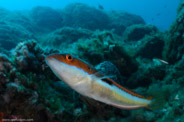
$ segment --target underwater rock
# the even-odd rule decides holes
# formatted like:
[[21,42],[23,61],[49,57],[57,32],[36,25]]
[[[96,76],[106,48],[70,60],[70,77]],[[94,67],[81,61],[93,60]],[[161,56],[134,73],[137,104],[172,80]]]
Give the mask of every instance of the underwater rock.
[[122,35],[123,33],[126,29],[128,27],[135,24],[145,24],[145,22],[142,17],[141,17],[137,15],[131,14],[126,12],[120,11],[109,11],[111,12],[107,12],[108,16],[109,16],[110,20],[109,28],[114,29],[114,32],[119,35]]
[[[14,48],[13,54],[15,57],[15,62],[19,69],[25,71],[33,71],[38,72],[38,68],[40,70],[42,70],[42,65],[44,62],[44,57],[43,50],[39,47],[35,41],[33,41],[29,40],[31,41],[26,41],[18,44],[15,49]],[[37,67],[39,66],[40,68]]]
[[157,82],[159,82],[163,80],[166,74],[166,66],[165,64],[159,65],[155,64],[151,61],[150,63],[150,61],[138,60],[139,64],[140,64],[138,69],[137,72],[133,73],[129,79],[125,82],[124,82],[127,87],[129,88],[146,87],[150,86],[150,84]]
[[147,58],[152,60],[153,58],[157,58],[164,59],[162,58],[163,56],[164,48],[166,40],[165,37],[165,33],[158,32],[156,33],[151,35],[147,35],[141,39],[136,41],[123,41],[122,40],[121,45],[124,45],[124,48],[127,53],[132,57],[136,58],[138,57]]
[[[23,84],[25,85],[26,84],[31,86],[31,84],[27,83],[24,84],[29,78],[27,78],[23,75],[27,75],[33,80],[37,75],[37,79],[44,80],[49,77],[53,77],[53,80],[57,78],[52,76],[54,76],[54,75],[50,69],[48,67],[45,61],[45,55],[48,55],[53,53],[57,53],[59,52],[58,50],[46,48],[44,50],[36,41],[32,40],[28,40],[20,43],[16,46],[16,48],[11,51],[10,56],[11,56],[13,60],[12,61],[17,71],[16,76],[17,78],[21,78]],[[44,75],[47,74],[46,76]]]
[[180,60],[174,65],[172,65],[169,67],[168,68],[166,71],[166,75],[167,74],[165,78],[164,79],[164,83],[167,84],[177,83],[177,84],[182,86],[184,83],[184,76],[182,75],[184,72],[184,55],[181,60]]
[[18,25],[23,27],[27,30],[31,32],[33,32],[33,25],[29,17],[29,14],[27,12],[23,11],[9,11],[5,9],[1,8],[0,9],[0,13],[1,21],[0,19],[1,24],[6,23],[11,23],[12,25],[15,24],[13,25]]
[[133,110],[131,117],[129,121],[142,122],[155,122],[156,121],[158,117],[157,114],[152,111],[140,110],[135,110],[134,112]]
[[17,43],[27,39],[31,39],[34,38],[32,34],[30,32],[20,25],[8,22],[1,22],[0,20],[0,43],[1,41],[0,46],[2,48],[7,49],[9,50],[15,47]]
[[[52,122],[60,120],[61,116],[66,116],[61,120],[69,119],[67,113],[79,102],[73,103],[74,100],[69,97],[67,92],[67,94],[61,94],[54,90],[51,85],[50,81],[54,81],[57,80],[53,73],[47,69],[45,62],[45,54],[47,55],[51,53],[58,52],[54,50],[48,49],[43,50],[39,46],[35,41],[26,41],[19,44],[8,56],[12,58],[9,59],[5,54],[1,54],[0,59],[1,68],[0,75],[0,111],[3,112],[6,118],[16,117],[19,118],[30,118],[36,121],[52,121]],[[16,68],[14,75],[10,71]],[[68,109],[63,110],[65,105]],[[25,64],[21,62],[28,62]],[[75,107],[82,107],[79,105]],[[60,111],[66,111],[64,112],[58,112]],[[22,60],[19,58],[22,57]]]
[[38,103],[39,100],[38,95],[37,93],[31,90],[26,88],[20,84],[16,83],[9,83],[5,86],[7,87],[1,97],[3,98],[0,100],[4,102],[2,103],[0,103],[0,107],[3,111],[5,114],[5,116],[8,120],[8,118],[12,118],[13,116],[19,118],[26,118],[31,119],[35,121],[45,121],[45,118],[49,118],[45,115],[44,116],[45,112],[43,110],[47,111],[49,110],[45,110],[44,106]]
[[129,56],[124,49],[124,47],[117,41],[115,41],[115,39],[119,39],[111,32],[107,31],[101,31],[103,32],[96,31],[91,37],[90,39],[84,40],[80,40],[74,44],[72,45],[73,49],[73,54],[77,55],[80,57],[81,57],[88,62],[93,65],[96,65],[104,61],[110,61],[117,66],[121,74],[122,75],[128,77],[129,75],[137,70],[137,66],[136,61]]
[[3,8],[0,8],[0,15],[2,18],[2,19],[7,17],[10,13],[11,12]]
[[184,40],[183,42],[184,38],[184,1],[182,0],[180,4],[177,12],[177,16],[175,21],[171,27],[170,28],[169,32],[166,36],[167,38],[167,42],[165,48],[165,58],[169,60],[168,61],[172,64],[173,64],[181,59],[184,53]]
[[63,25],[66,26],[79,28],[78,27],[89,29],[91,30],[102,29],[100,30],[106,29],[108,28],[109,20],[108,16],[102,11],[93,7],[91,7],[85,4],[79,3],[72,3],[74,4],[70,4],[65,7],[62,12],[63,16]]
[[[184,56],[181,57],[183,58],[176,63],[176,64],[171,67],[170,66],[171,73],[174,73],[174,77],[173,75],[170,75],[170,76],[175,78],[182,77],[184,76],[180,74],[184,73]],[[178,80],[183,82],[180,83],[184,83],[184,81],[181,80],[183,79]]]
[[62,26],[62,22],[63,20],[61,14],[57,11],[49,7],[43,7],[39,6],[34,8],[33,8],[30,13],[30,16],[35,24],[37,25],[37,29],[42,31],[53,30],[60,28]]
[[137,57],[140,56],[146,58],[152,59],[153,58],[162,58],[162,54],[164,47],[164,39],[163,34],[159,33],[151,36],[147,36],[141,40],[142,44],[142,45],[138,47],[140,48],[137,48],[135,56]]
[[147,35],[151,35],[156,33],[158,30],[155,26],[150,25],[137,24],[127,27],[123,35],[124,41],[137,41],[143,38]]
[[6,84],[10,82],[12,77],[15,77],[16,71],[17,71],[10,59],[9,59],[7,55],[0,53],[0,94],[2,90],[3,92],[6,87]]
[[119,117],[126,117],[130,116],[130,112],[125,110],[121,110],[117,108],[111,106],[97,101],[93,99],[86,97],[82,97],[82,101],[86,104],[86,109],[91,113],[89,114],[93,116],[88,118],[97,118],[105,120],[110,120],[112,116],[116,115],[114,116]]
[[78,41],[80,39],[86,39],[93,33],[90,30],[86,29],[78,28],[64,27],[60,29],[58,29],[55,31],[46,36],[43,37],[43,42],[40,42],[44,44],[42,45],[49,45],[51,47],[53,46],[54,48],[58,47],[62,48],[60,47],[67,47],[68,44]]
[[33,35],[32,31],[32,26],[31,22],[27,16],[22,12],[11,12],[5,9],[0,8],[0,41],[1,42],[0,45],[1,48],[7,49],[9,50],[15,47],[17,43],[23,41],[27,39],[31,39],[36,38]]
[[[3,9],[0,9],[0,37],[1,46],[2,48],[11,49],[20,41],[24,42],[18,44],[16,48],[11,51],[4,51],[1,49],[0,58],[0,112],[3,112],[6,118],[33,118],[34,121],[43,122],[48,121],[52,122],[65,121],[128,121],[152,122],[157,121],[183,121],[184,117],[184,110],[183,106],[184,100],[183,94],[184,76],[184,61],[183,27],[184,0],[178,9],[177,19],[171,28],[169,32],[160,33],[155,28],[145,24],[144,20],[140,17],[122,12],[118,12],[114,11],[106,13],[83,4],[73,4],[61,11],[57,11],[49,8],[45,8],[38,10],[37,14],[41,13],[43,16],[32,19],[36,27],[32,28],[32,24],[26,14],[21,12],[13,13]],[[35,38],[31,35],[35,32],[38,26],[39,22],[43,22],[43,31],[49,30],[50,35],[46,38],[54,41],[49,43],[45,41],[48,46],[53,45],[58,45],[63,42],[67,44],[61,46],[62,53],[69,50],[77,56],[93,65],[101,72],[125,87],[132,88],[139,93],[149,95],[150,92],[158,89],[160,94],[164,94],[165,102],[161,112],[155,112],[144,109],[129,111],[119,109],[81,96],[84,103],[80,101],[79,96],[62,82],[54,82],[59,80],[45,63],[45,56],[54,53],[59,53],[59,51],[54,49],[45,49],[39,45],[36,41],[24,41],[31,38]],[[162,58],[162,55],[168,59],[169,64],[157,64],[152,61],[153,58]],[[63,27],[62,20],[65,14],[71,27]],[[113,34],[113,31],[97,31],[93,32],[90,30],[103,29],[113,29],[116,34]],[[51,15],[51,19],[44,20],[47,11],[55,14]],[[72,11],[77,14],[70,23],[69,19],[73,14],[69,15]],[[124,38],[128,41],[122,41],[121,36],[125,33],[131,34]],[[59,13],[59,17],[53,20],[61,23],[52,23],[52,17],[56,16]],[[92,11],[92,17],[88,19],[88,13]],[[137,28],[145,33],[136,33]],[[131,33],[124,32],[126,27]],[[55,26],[47,25],[49,21]],[[163,47],[166,42],[165,50],[163,54]],[[72,46],[69,48],[65,45]],[[135,24],[143,24],[141,25],[133,25]],[[96,19],[99,19],[96,24]],[[137,38],[136,34],[140,35]],[[80,21],[79,16],[82,17]],[[122,76],[125,80],[121,78]]]
[[7,76],[2,72],[0,72],[0,93],[3,92],[5,85],[6,84],[10,81],[9,80]]
[[107,76],[115,81],[119,84],[123,84],[123,82],[119,71],[116,66],[109,61],[105,61],[101,63],[94,67],[99,71],[99,72],[106,76]]
[[73,97],[74,93],[73,89],[72,91],[71,88],[69,86],[62,81],[56,81],[58,82],[54,82],[53,85],[54,89],[59,92],[63,94],[66,94]]
[[7,55],[3,54],[0,53],[0,72],[5,73],[3,74],[15,75],[16,71],[16,69],[13,64],[10,60]]
[[[32,37],[35,33],[34,24],[32,22],[28,12],[21,11],[19,12],[15,12],[13,13],[8,21],[12,22],[10,23],[16,23],[14,24],[20,25],[30,32],[32,35]],[[34,38],[36,38],[35,35]]]

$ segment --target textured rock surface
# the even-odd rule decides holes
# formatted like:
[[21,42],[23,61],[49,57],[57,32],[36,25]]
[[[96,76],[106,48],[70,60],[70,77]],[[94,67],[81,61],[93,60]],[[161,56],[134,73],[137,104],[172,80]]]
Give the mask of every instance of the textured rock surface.
[[120,84],[124,84],[123,83],[121,76],[121,75],[118,69],[115,65],[108,61],[105,61],[101,63],[96,66],[95,68],[104,75],[109,77],[115,81],[116,82]]
[[137,70],[137,66],[136,61],[129,56],[124,49],[119,43],[115,41],[116,36],[111,33],[113,32],[105,31],[101,31],[103,32],[96,31],[89,40],[81,40],[76,43],[72,46],[74,47],[73,51],[75,55],[79,55],[81,57],[85,57],[83,58],[92,64],[95,65],[102,62],[107,60],[112,62],[112,63],[116,65],[120,72],[122,76],[129,76],[129,75]]
[[31,15],[32,21],[40,28],[36,28],[43,31],[45,30],[43,29],[50,30],[54,30],[61,27],[62,25],[62,19],[63,21],[61,14],[57,11],[51,8],[47,7],[36,7],[32,9],[30,13],[30,17]]
[[133,74],[131,76],[126,82],[125,85],[130,88],[136,88],[141,86],[142,87],[146,87],[151,86],[149,85],[158,81],[159,82],[161,82],[163,80],[166,74],[165,67],[166,69],[166,64],[162,64],[162,62],[160,65],[156,65],[158,64],[153,62],[150,63],[149,61],[140,60],[138,61],[140,65],[139,64],[139,69]]
[[15,62],[17,66],[18,66],[20,70],[29,71],[34,71],[34,72],[38,71],[37,66],[38,66],[42,67],[41,66],[44,61],[44,55],[40,53],[43,53],[42,49],[41,49],[37,46],[35,41],[27,41],[29,42],[24,42],[19,44],[15,49],[13,52],[16,58],[15,57]]
[[133,25],[127,28],[124,33],[123,35],[124,41],[137,41],[143,38],[147,35],[151,35],[156,33],[158,31],[156,27],[151,25],[147,25],[137,24],[138,25]]
[[154,35],[145,37],[142,41],[143,42],[141,46],[139,48],[136,53],[136,57],[139,56],[146,58],[152,59],[155,58],[162,58],[162,54],[164,47],[164,38],[162,34],[156,34]]
[[25,41],[23,40],[35,38],[31,32],[32,30],[31,25],[32,25],[29,19],[23,12],[21,13],[15,12],[11,12],[5,9],[0,8],[0,18],[1,16],[0,23],[0,47],[6,49],[10,50],[16,46],[18,42]]
[[145,24],[144,20],[139,16],[137,15],[131,14],[126,12],[118,11],[112,11],[107,13],[111,21],[110,25],[109,23],[110,28],[114,29],[115,33],[119,35],[122,35],[126,28],[132,25],[137,24]]
[[76,27],[80,27],[92,30],[100,29],[104,29],[108,28],[109,20],[108,16],[102,11],[92,7],[89,7],[88,5],[80,3],[76,3],[66,6],[66,7],[63,11],[63,23],[65,26]]
[[167,36],[168,40],[166,44],[165,51],[166,49],[165,54],[166,52],[165,59],[166,57],[169,61],[169,62],[173,64],[174,63],[182,58],[184,51],[184,22],[184,1],[182,0],[180,5],[178,9],[177,16],[175,21],[171,27],[169,32]]
[[2,21],[4,22],[0,22],[0,43],[1,41],[0,46],[2,48],[7,49],[9,50],[15,47],[18,42],[28,39],[34,38],[33,36],[30,32],[20,25],[8,22]]
[[62,27],[64,28],[58,29],[55,31],[43,37],[43,45],[48,46],[46,45],[53,46],[54,48],[56,47],[62,49],[60,48],[65,47],[70,44],[76,42],[80,39],[84,39],[84,40],[88,38],[92,33],[93,32],[87,29],[77,28],[66,27]]
[[[87,26],[91,21],[84,22],[85,28],[74,27],[63,27],[56,25],[52,27],[42,24],[43,28],[39,28],[35,22],[33,25],[33,18],[29,18],[29,12],[10,12],[0,8],[0,30],[2,30],[1,39],[5,39],[1,45],[6,41],[11,41],[8,46],[18,45],[10,51],[0,48],[0,119],[5,118],[9,119],[16,118],[32,118],[37,122],[48,121],[52,122],[69,121],[100,121],[151,122],[175,121],[182,122],[184,118],[184,106],[183,108],[184,98],[183,94],[184,92],[184,58],[183,54],[184,50],[183,43],[183,6],[183,0],[178,10],[178,14],[176,20],[170,30],[170,31],[161,33],[159,30],[155,31],[155,28],[149,28],[139,16],[135,16],[130,14],[119,12],[110,13],[103,11],[81,4],[71,4],[81,16],[85,14],[80,12],[97,11],[97,14],[108,16],[108,25],[97,26],[103,21],[99,20],[97,24],[93,27]],[[153,95],[153,99],[155,99],[154,94],[155,93],[164,99],[163,105],[158,103],[159,108],[156,112],[148,109],[128,110],[123,110],[83,97],[76,93],[69,87],[58,79],[46,64],[44,57],[52,53],[64,53],[64,52],[73,54],[93,65],[101,72],[107,76],[110,77],[128,89],[132,90],[145,97]],[[54,44],[52,48],[47,43],[47,48],[38,44],[48,33],[59,38],[58,40],[65,40],[66,45],[62,45],[59,51],[54,49]],[[135,38],[137,33],[132,33],[129,40],[135,40],[139,39],[139,41],[126,41],[122,37],[125,28],[131,26],[135,28],[148,28],[149,32],[145,32],[140,34],[139,38]],[[35,35],[38,41],[27,41],[27,33]],[[47,8],[43,8],[44,13],[37,11],[44,15],[39,18],[46,23],[53,20],[43,20]],[[59,13],[64,16],[63,11],[68,12],[65,10],[54,10],[49,8],[48,11]],[[92,13],[92,24],[94,24],[96,13]],[[114,30],[103,31],[95,29],[108,29],[114,28]],[[77,10],[82,6],[88,10]],[[164,57],[168,63],[158,59]],[[134,24],[144,24],[139,27]],[[57,40],[54,36],[51,40]],[[123,21],[122,18],[129,18]],[[55,44],[60,45],[60,41]],[[23,39],[23,42],[17,43]],[[162,46],[165,46],[164,51]],[[13,35],[9,37],[10,33]],[[58,30],[54,31],[57,28],[58,26]]]

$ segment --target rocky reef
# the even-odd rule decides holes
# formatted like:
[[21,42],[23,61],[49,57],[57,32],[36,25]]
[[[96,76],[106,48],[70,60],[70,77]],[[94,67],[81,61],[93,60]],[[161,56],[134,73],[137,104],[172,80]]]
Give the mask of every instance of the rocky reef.
[[[92,122],[95,121],[105,121],[114,122],[119,121],[134,122],[152,122],[175,121],[182,122],[184,119],[184,109],[183,105],[184,101],[183,93],[184,79],[183,75],[184,63],[184,58],[183,54],[184,50],[183,38],[184,26],[183,16],[184,8],[184,1],[181,1],[178,10],[177,16],[175,21],[169,30],[165,32],[160,32],[155,26],[146,24],[143,19],[139,16],[124,12],[100,10],[81,3],[72,4],[61,10],[57,10],[47,7],[36,7],[29,11],[21,11],[17,12],[1,9],[0,14],[1,19],[0,22],[0,86],[0,122],[3,118],[10,119],[31,119],[37,122],[50,122],[71,121],[82,122],[87,120]],[[45,61],[45,56],[55,53],[69,53],[78,57],[84,60],[95,67],[98,71],[114,80],[123,86],[144,96],[150,95],[153,93],[162,94],[165,101],[161,109],[155,111],[144,108],[135,110],[122,110],[82,96],[72,90],[64,83],[58,79],[48,67]]]
[[165,49],[166,47],[165,58],[166,58],[170,61],[169,62],[173,64],[178,61],[181,60],[181,59],[183,55],[184,49],[183,45],[184,46],[183,42],[184,38],[184,34],[183,34],[184,32],[183,27],[184,21],[184,17],[183,12],[184,14],[184,7],[183,9],[184,4],[183,0],[181,2],[181,3],[178,8],[177,16],[175,21],[171,27],[168,33],[167,38],[168,39]]
[[68,45],[78,41],[79,39],[83,39],[84,40],[90,37],[90,36],[93,32],[87,29],[80,28],[65,27],[58,29],[45,36],[42,37],[43,42],[39,42],[46,46],[49,45],[51,47],[61,49],[61,47],[67,47]]
[[[13,12],[7,11],[9,10],[3,9],[1,7],[0,12],[1,19],[0,22],[0,47],[8,50],[11,49],[16,46],[17,43],[23,41],[27,39],[34,39],[33,33],[32,35],[31,33],[31,25],[29,20],[24,13]],[[28,26],[29,24],[30,26]]]
[[73,3],[75,4],[71,4],[65,7],[63,11],[62,10],[63,16],[63,23],[65,26],[76,27],[80,27],[92,30],[100,29],[104,29],[108,28],[109,20],[108,16],[102,11],[92,7],[90,7],[84,4],[80,3]]
[[135,24],[131,26],[126,29],[123,35],[124,41],[128,40],[129,41],[138,41],[145,37],[146,36],[155,34],[158,30],[155,26],[149,25],[137,24]]
[[[120,73],[124,76],[129,76],[129,75],[137,70],[137,66],[136,61],[127,54],[124,49],[120,42],[119,42],[115,40],[119,38],[115,36],[117,35],[113,35],[112,32],[106,31],[96,31],[92,36],[92,37],[87,40],[80,40],[74,44],[72,44],[73,49],[73,54],[77,55],[80,57],[84,57],[85,60],[89,62],[93,65],[96,65],[102,62],[103,61],[110,61],[116,65],[120,71]],[[111,58],[112,56],[113,54],[113,58]]]
[[62,21],[63,19],[61,13],[60,13],[57,11],[49,7],[42,7],[41,6],[33,8],[30,12],[30,17],[32,21],[35,25],[36,29],[38,29],[40,31],[45,31],[49,30],[47,31],[51,30],[51,31],[59,28],[62,27]]
[[125,12],[121,11],[111,11],[107,13],[111,21],[111,23],[109,25],[110,28],[114,29],[114,32],[119,35],[122,35],[123,33],[126,29],[128,27],[132,25],[139,24],[145,24],[145,21],[140,16]]

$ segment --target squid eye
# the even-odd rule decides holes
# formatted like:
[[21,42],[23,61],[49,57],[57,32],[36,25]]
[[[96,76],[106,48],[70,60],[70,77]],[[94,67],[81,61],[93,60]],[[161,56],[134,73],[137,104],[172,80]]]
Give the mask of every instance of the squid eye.
[[70,55],[66,55],[67,62],[68,61],[72,61],[73,59],[74,58]]

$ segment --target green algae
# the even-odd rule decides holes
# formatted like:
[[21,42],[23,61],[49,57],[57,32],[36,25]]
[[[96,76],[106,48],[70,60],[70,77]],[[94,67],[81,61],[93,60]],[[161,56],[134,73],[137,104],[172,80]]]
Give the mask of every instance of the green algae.
[[[161,33],[153,27],[140,34],[139,38],[133,38],[137,36],[135,33],[128,38],[122,37],[125,30],[129,26],[143,30],[147,30],[147,25],[138,26],[133,24],[145,24],[140,17],[123,13],[113,12],[106,15],[111,18],[108,21],[109,25],[103,25],[99,27],[101,29],[105,28],[110,29],[114,26],[115,30],[101,31],[103,30],[89,31],[89,29],[94,30],[99,28],[98,25],[101,21],[93,28],[88,25],[92,20],[85,23],[84,28],[85,29],[70,27],[59,28],[59,30],[46,32],[48,28],[52,30],[57,29],[49,26],[39,32],[36,27],[34,28],[24,27],[24,25],[41,24],[37,21],[42,21],[46,13],[43,12],[43,16],[40,18],[32,18],[33,23],[29,24],[30,21],[25,14],[17,14],[22,16],[11,23],[9,22],[0,22],[2,31],[9,33],[7,28],[15,29],[20,38],[24,37],[25,33],[22,33],[17,30],[21,29],[29,34],[31,30],[37,33],[39,41],[26,41],[18,45],[18,47],[11,52],[6,52],[7,56],[3,62],[3,68],[0,74],[0,99],[1,97],[0,108],[8,115],[14,114],[19,116],[22,118],[29,117],[33,117],[35,121],[104,121],[139,121],[152,122],[156,121],[160,122],[165,121],[182,121],[184,117],[182,113],[184,112],[183,106],[184,100],[183,94],[184,76],[183,78],[184,59],[182,55],[183,49],[183,13],[183,2],[178,9],[178,15],[176,20],[168,32]],[[81,100],[78,94],[73,91],[63,83],[58,91],[55,86],[58,79],[47,66],[44,59],[46,55],[60,52],[53,49],[45,49],[37,44],[42,41],[41,37],[49,33],[52,34],[48,36],[57,36],[59,37],[49,40],[56,40],[56,43],[53,43],[53,47],[57,46],[61,53],[67,52],[72,53],[91,64],[96,65],[106,60],[110,61],[118,67],[123,77],[122,81],[124,86],[143,95],[147,96],[156,89],[161,91],[166,102],[160,112],[156,112],[145,109],[143,109],[128,111],[118,109],[90,100]],[[153,60],[153,58],[163,58],[168,61],[168,65],[161,63],[158,66]],[[120,23],[121,18],[125,17],[126,14],[128,18],[132,18],[129,24],[126,19]],[[0,13],[2,16],[6,16],[7,11],[2,10]],[[23,39],[15,38],[13,34],[11,38],[16,40],[16,43]],[[84,23],[79,22],[74,26],[79,26]],[[52,10],[51,11],[58,13],[64,11]],[[23,25],[17,26],[17,24],[20,20]],[[65,39],[69,41],[62,45],[62,44]],[[73,7],[80,8],[79,4]],[[89,9],[93,11],[97,10],[93,8]],[[105,16],[106,13],[99,11]],[[24,60],[28,64],[24,65]],[[45,40],[46,40],[51,37],[46,37]],[[66,38],[59,38],[63,36]],[[109,21],[117,20],[113,22]],[[140,20],[135,22],[134,20]],[[83,34],[86,36],[83,38]],[[82,36],[77,36],[81,34]]]

